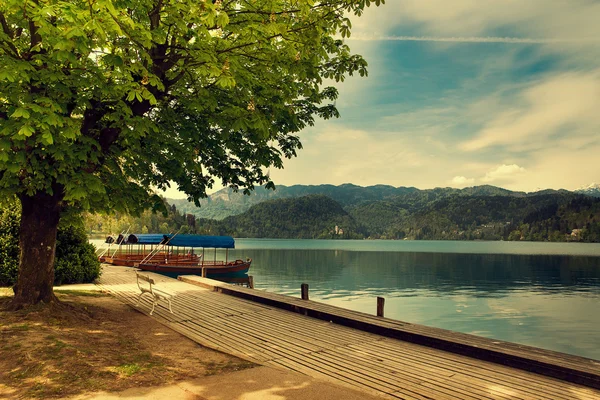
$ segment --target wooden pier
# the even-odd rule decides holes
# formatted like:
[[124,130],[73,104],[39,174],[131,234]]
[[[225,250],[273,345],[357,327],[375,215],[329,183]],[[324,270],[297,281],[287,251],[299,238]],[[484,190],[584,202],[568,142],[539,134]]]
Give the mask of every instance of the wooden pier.
[[[452,343],[449,337],[442,338],[444,330],[418,331],[419,326],[377,317],[348,311],[313,302],[220,283],[199,277],[183,277],[189,281],[196,281],[194,285],[148,272],[160,288],[176,294],[172,301],[173,314],[162,304],[157,307],[152,317],[200,344],[235,355],[254,362],[290,370],[356,388],[391,399],[519,399],[600,400],[600,390],[563,380],[504,365],[497,359],[491,362],[459,354],[461,346],[481,348],[487,339],[474,343],[463,343],[470,335],[457,334],[457,347],[450,352],[435,347],[441,339]],[[143,296],[139,306],[135,306],[139,292],[134,268],[104,266],[98,285],[126,303],[145,313],[149,313],[151,305],[150,296]],[[599,376],[600,364],[580,361],[585,359],[548,351],[550,360],[544,358],[545,350],[537,349],[537,355],[532,362],[552,366],[556,355],[565,356],[556,364],[566,364],[569,371],[581,371],[593,385],[593,376]],[[339,321],[356,321],[365,328],[377,321],[389,330],[404,326],[406,338],[423,337],[436,332],[438,337],[433,336],[433,346],[413,343],[332,322],[339,311]],[[285,310],[281,303],[286,304],[295,312]],[[317,312],[323,319],[311,317]],[[584,365],[570,365],[578,360]]]

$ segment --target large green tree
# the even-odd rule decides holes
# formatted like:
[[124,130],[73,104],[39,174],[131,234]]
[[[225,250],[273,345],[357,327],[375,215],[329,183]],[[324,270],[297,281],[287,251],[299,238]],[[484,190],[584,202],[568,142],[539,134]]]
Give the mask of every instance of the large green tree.
[[156,202],[150,188],[166,188],[172,180],[196,202],[217,178],[233,188],[248,191],[258,184],[273,185],[265,171],[268,166],[282,167],[282,157],[293,157],[301,146],[296,134],[316,118],[338,116],[334,103],[338,91],[323,84],[325,79],[341,80],[355,72],[366,75],[366,61],[352,53],[340,38],[350,35],[350,15],[360,15],[366,7],[384,0],[212,0],[0,0],[0,193],[17,195],[22,203],[20,269],[13,306],[18,308],[39,302],[53,302],[52,281],[57,225],[65,206],[93,210],[110,209],[132,212]]

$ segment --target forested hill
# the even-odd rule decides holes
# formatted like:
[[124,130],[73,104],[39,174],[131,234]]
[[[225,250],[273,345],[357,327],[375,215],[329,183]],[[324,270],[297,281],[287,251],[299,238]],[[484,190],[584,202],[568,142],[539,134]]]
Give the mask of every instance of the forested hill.
[[252,207],[241,215],[231,216],[219,221],[203,219],[197,220],[197,229],[213,234],[225,234],[237,237],[298,238],[307,239],[340,237],[338,238],[360,237],[352,234],[356,229],[356,222],[342,207],[339,203],[324,195],[309,195],[304,197],[272,200],[263,202]]
[[241,237],[296,238],[355,238],[461,240],[492,240],[579,241],[600,242],[600,198],[563,191],[547,191],[528,194],[486,186],[466,190],[446,189],[421,190],[400,187],[396,195],[396,189],[388,186],[372,187],[365,193],[352,184],[330,190],[335,194],[345,193],[345,205],[330,197],[322,194],[267,200],[249,207],[243,213],[220,219],[196,218],[175,204],[168,206],[168,215],[154,214],[148,211],[138,218],[116,214],[112,216],[89,215],[85,218],[89,233],[141,232],[162,233],[179,231],[183,233],[224,234]]
[[224,234],[241,237],[296,238],[363,238],[453,240],[488,240],[583,241],[600,242],[600,199],[566,192],[559,192],[534,196],[476,196],[456,193],[430,201],[426,200],[428,196],[398,197],[387,200],[366,202],[346,208],[324,195],[311,195],[303,197],[266,201],[252,207],[247,212],[220,220],[199,219],[196,223],[198,233]]
[[[366,204],[377,201],[384,201],[401,199],[407,203],[414,203],[417,207],[450,195],[469,196],[493,196],[528,197],[538,193],[528,194],[524,192],[516,192],[488,185],[471,187],[463,189],[447,188],[439,188],[422,190],[412,187],[396,187],[385,185],[379,185],[364,187],[351,184],[336,185],[298,185],[290,186],[278,185],[275,191],[259,187],[248,196],[228,188],[223,189],[202,200],[200,209],[186,200],[166,199],[170,204],[175,205],[182,213],[189,213],[201,218],[222,219],[228,216],[240,214],[247,210],[254,205],[269,200],[288,198],[295,198],[313,194],[324,195],[336,201],[345,208]],[[563,192],[570,193],[566,191],[548,190],[543,193],[550,194]]]

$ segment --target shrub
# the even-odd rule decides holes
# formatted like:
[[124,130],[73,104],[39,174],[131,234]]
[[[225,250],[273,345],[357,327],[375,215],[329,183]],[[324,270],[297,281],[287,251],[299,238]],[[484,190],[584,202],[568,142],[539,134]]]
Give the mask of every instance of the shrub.
[[[100,275],[100,263],[95,253],[95,247],[89,243],[82,221],[78,218],[64,218],[59,227],[57,237],[57,243],[55,263],[55,284],[80,283],[90,283]],[[19,231],[20,207],[17,200],[10,200],[0,203],[0,286],[13,286],[18,276],[19,252]]]
[[59,285],[69,283],[86,283],[91,282],[97,278],[100,274],[100,263],[95,253],[95,247],[89,242],[83,225],[79,226],[70,225],[66,227],[60,227],[57,236],[57,243],[55,267],[55,284]]
[[16,201],[0,202],[0,286],[12,286],[16,280],[18,272],[19,256],[19,230],[20,208]]

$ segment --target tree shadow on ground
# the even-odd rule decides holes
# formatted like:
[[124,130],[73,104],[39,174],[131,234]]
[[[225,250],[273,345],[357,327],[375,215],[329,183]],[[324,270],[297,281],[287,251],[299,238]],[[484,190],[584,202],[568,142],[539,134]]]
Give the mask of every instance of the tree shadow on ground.
[[180,381],[249,368],[255,365],[234,357],[205,348],[182,336],[105,294],[94,292],[81,292],[57,293],[60,303],[49,306],[41,305],[15,312],[6,310],[11,300],[7,290],[1,290],[0,295],[0,361],[0,398],[61,398],[103,390],[110,392],[120,391],[130,388],[173,384]]

